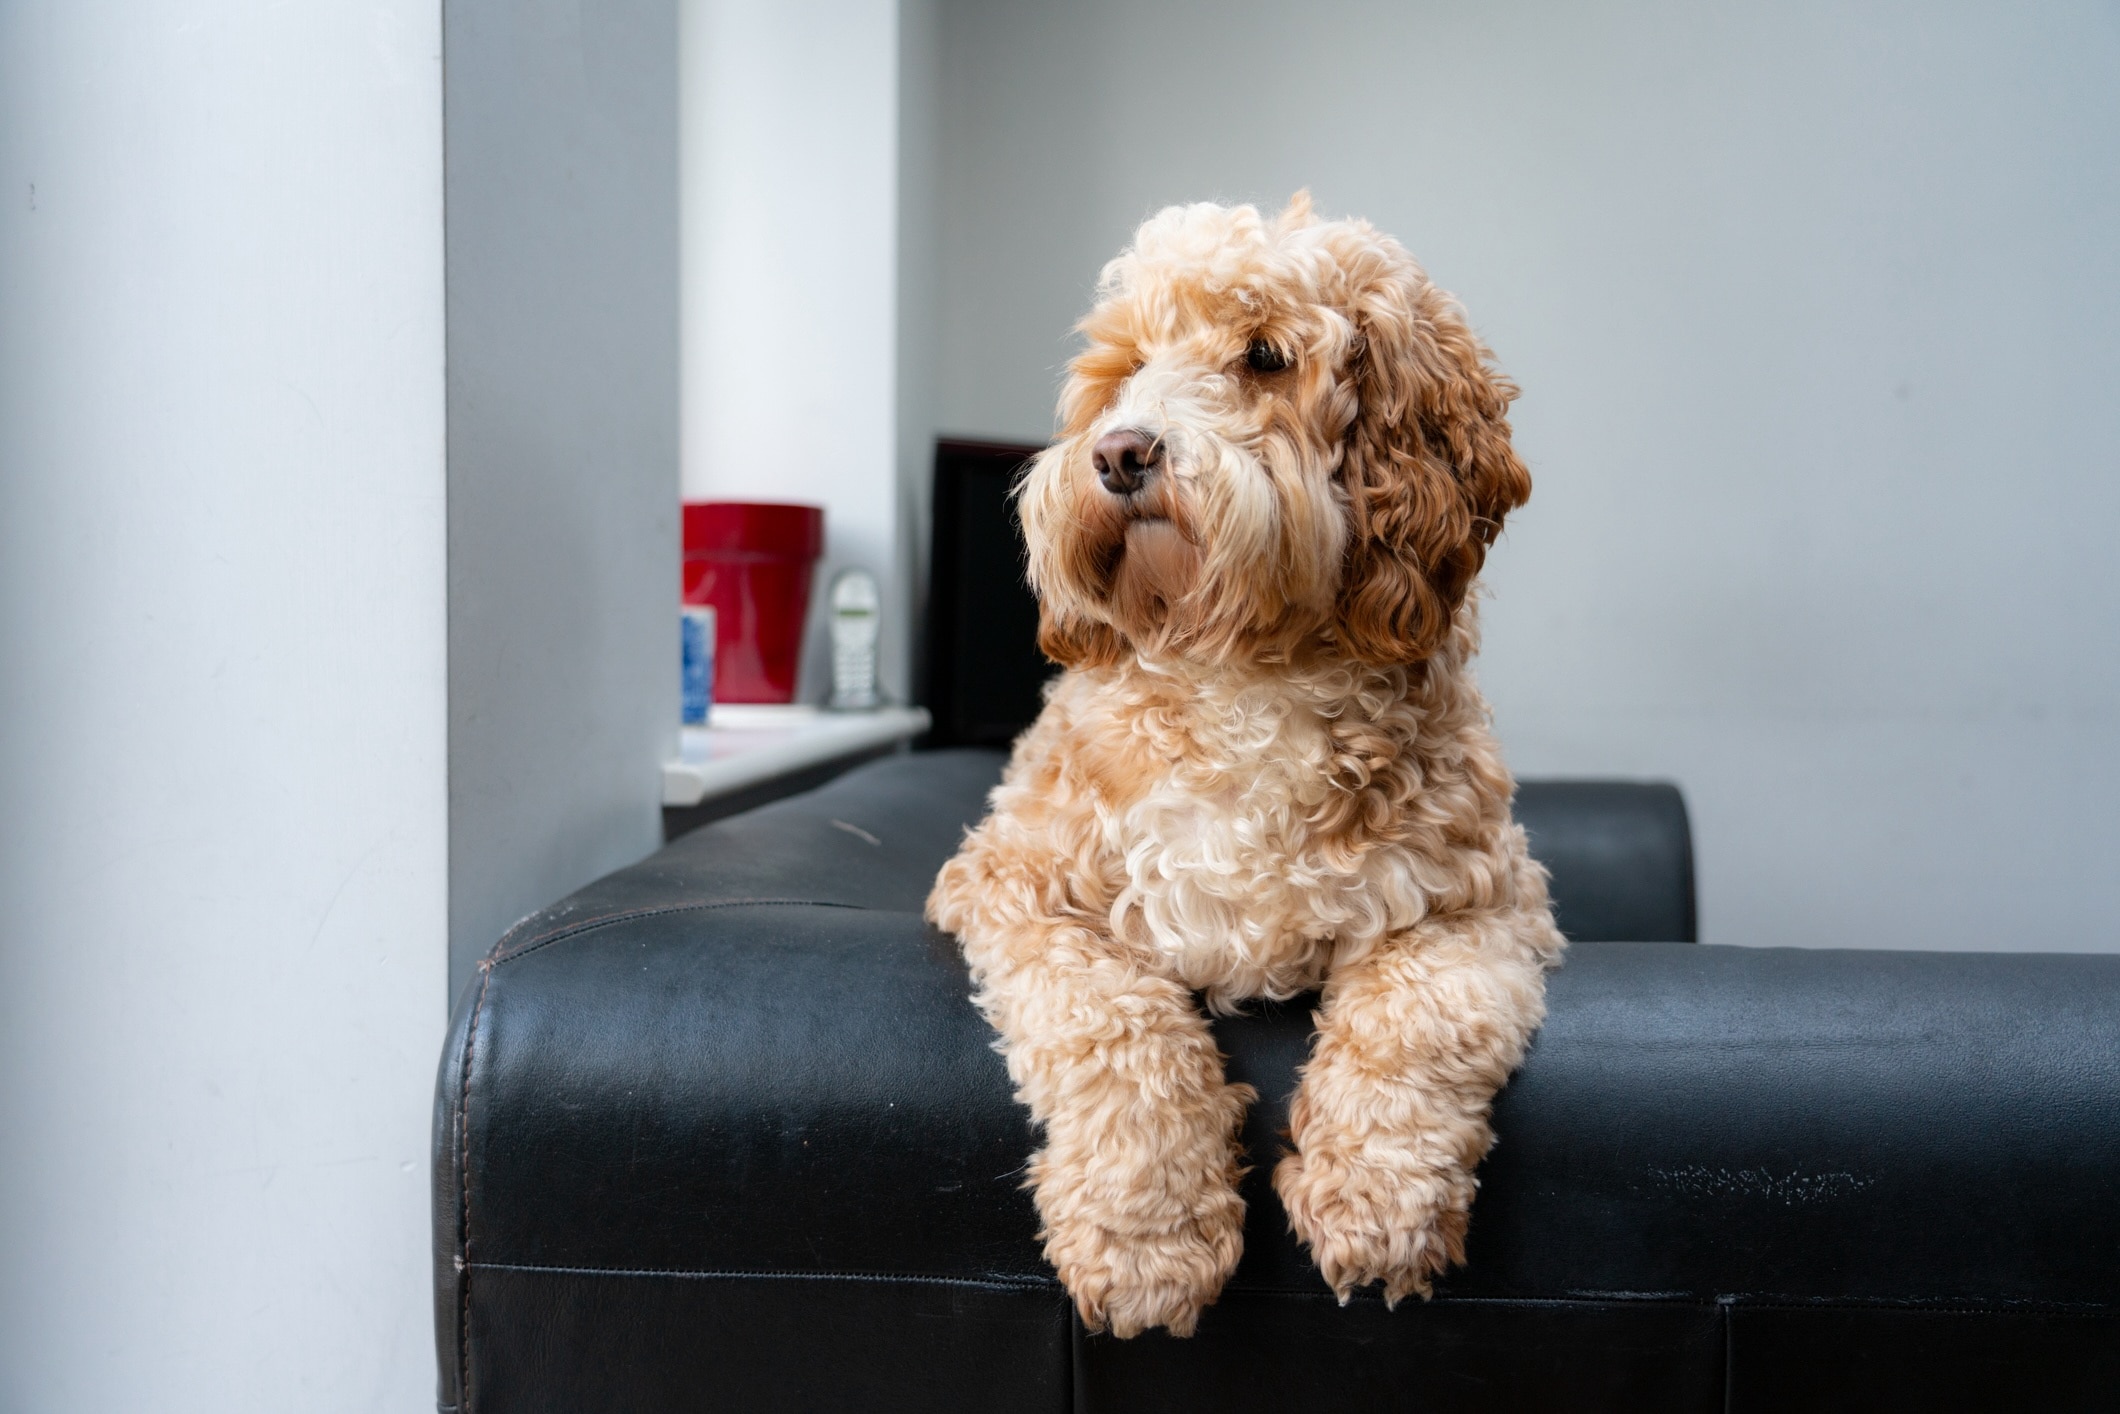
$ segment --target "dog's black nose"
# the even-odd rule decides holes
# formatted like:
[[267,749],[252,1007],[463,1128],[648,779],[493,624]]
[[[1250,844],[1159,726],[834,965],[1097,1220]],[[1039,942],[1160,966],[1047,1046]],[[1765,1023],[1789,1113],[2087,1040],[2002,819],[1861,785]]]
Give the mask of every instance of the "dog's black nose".
[[1092,460],[1100,482],[1113,495],[1126,495],[1138,490],[1161,460],[1161,445],[1139,429],[1123,429],[1102,436],[1093,447]]

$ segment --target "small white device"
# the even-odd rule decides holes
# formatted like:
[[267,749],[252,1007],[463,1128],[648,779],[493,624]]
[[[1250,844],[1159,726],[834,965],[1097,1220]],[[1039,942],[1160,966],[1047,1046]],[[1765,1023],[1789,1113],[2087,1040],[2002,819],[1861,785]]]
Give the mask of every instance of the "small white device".
[[828,706],[835,710],[865,710],[879,706],[876,661],[879,630],[880,593],[875,577],[862,569],[847,569],[833,578],[828,598],[832,652],[832,692]]

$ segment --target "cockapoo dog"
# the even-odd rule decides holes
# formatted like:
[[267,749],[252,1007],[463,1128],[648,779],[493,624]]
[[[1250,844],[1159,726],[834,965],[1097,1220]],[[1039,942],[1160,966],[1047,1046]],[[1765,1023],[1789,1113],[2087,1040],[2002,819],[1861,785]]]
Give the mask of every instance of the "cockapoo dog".
[[1503,521],[1531,489],[1504,416],[1513,395],[1455,305],[1398,244],[1361,221],[1319,221],[1300,195],[1280,217],[1206,204],[1164,209],[1105,270],[1061,399],[1062,436],[1028,468],[1018,492],[1046,654],[1064,667],[991,800],[992,810],[938,877],[928,916],[960,940],[1013,1081],[1045,1139],[1029,1166],[1046,1252],[1090,1329],[1190,1333],[1239,1260],[1243,1218],[1236,1133],[1252,1090],[1229,1082],[1203,1012],[1322,988],[1313,1053],[1303,1069],[1274,1183],[1293,1228],[1338,1296],[1375,1281],[1393,1304],[1459,1261],[1493,1101],[1543,1017],[1543,976],[1565,946],[1510,806],[1513,788],[1467,665],[1478,644],[1472,584]]

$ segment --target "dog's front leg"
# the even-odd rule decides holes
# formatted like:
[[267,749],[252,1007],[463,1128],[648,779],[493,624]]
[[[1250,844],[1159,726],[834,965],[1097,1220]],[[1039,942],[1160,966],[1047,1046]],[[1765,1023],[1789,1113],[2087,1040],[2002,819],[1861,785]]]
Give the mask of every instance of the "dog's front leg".
[[936,910],[956,924],[974,973],[978,1004],[997,1028],[1017,1095],[1044,1131],[1045,1145],[1029,1162],[1045,1249],[1088,1326],[1128,1337],[1155,1326],[1190,1335],[1204,1306],[1214,1301],[1240,1254],[1244,1206],[1237,1194],[1236,1130],[1253,1091],[1226,1082],[1221,1055],[1189,992],[1087,925],[1015,910],[998,880],[974,905],[958,911],[946,871]]
[[1462,1259],[1477,1166],[1492,1143],[1489,1108],[1543,1017],[1543,968],[1554,934],[1541,911],[1434,917],[1329,977],[1318,1016],[1318,1036],[1292,1105],[1290,1135],[1296,1149],[1278,1165],[1274,1182],[1294,1230],[1343,1304],[1355,1287],[1380,1280],[1388,1304],[1412,1293],[1429,1296],[1433,1277]]

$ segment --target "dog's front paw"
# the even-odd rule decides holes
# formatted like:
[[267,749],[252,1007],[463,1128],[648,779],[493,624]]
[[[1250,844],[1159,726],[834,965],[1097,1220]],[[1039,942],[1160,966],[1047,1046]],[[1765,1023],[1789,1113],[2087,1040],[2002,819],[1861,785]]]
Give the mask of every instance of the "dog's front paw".
[[1362,1145],[1312,1144],[1280,1161],[1273,1180],[1295,1234],[1308,1246],[1312,1259],[1343,1305],[1356,1287],[1381,1281],[1388,1307],[1410,1294],[1430,1297],[1434,1277],[1464,1260],[1464,1242],[1474,1184],[1469,1172],[1423,1165],[1402,1150],[1371,1153]]
[[1160,1325],[1181,1338],[1193,1334],[1202,1310],[1214,1302],[1241,1254],[1243,1203],[1231,1191],[1166,1231],[1119,1232],[1085,1221],[1047,1225],[1046,1252],[1075,1302],[1084,1324],[1092,1331],[1106,1329],[1124,1339]]

